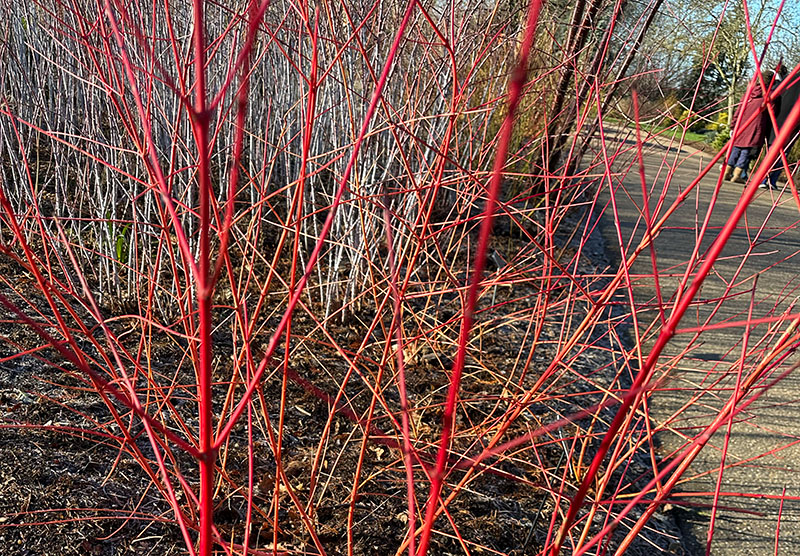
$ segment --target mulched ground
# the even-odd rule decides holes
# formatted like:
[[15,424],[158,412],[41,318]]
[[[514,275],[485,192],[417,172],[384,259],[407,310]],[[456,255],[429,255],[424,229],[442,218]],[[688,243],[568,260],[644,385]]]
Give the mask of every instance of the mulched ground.
[[[0,373],[0,553],[4,555],[59,555],[186,554],[182,538],[170,509],[139,464],[113,441],[105,442],[90,433],[92,420],[109,423],[109,410],[99,397],[62,369],[46,365],[40,358],[55,357],[46,350],[8,360],[18,350],[40,344],[34,333],[12,323],[13,315],[1,312]],[[554,506],[550,495],[543,490],[542,469],[559,474],[567,464],[564,445],[555,443],[538,451],[539,460],[517,458],[496,463],[496,473],[478,472],[448,509],[464,541],[458,539],[445,517],[440,518],[430,555],[463,554],[462,541],[473,553],[536,554],[544,543]],[[509,370],[520,352],[528,353],[526,328],[516,315],[530,310],[536,294],[533,284],[497,288],[493,301],[501,305],[477,320],[482,336],[466,367],[461,398],[468,401],[459,416],[458,429],[462,431],[504,413]],[[354,554],[392,554],[406,534],[405,472],[399,452],[376,438],[369,443],[360,476],[361,486],[355,505]],[[329,554],[346,553],[348,511],[362,435],[351,419],[341,413],[334,418],[320,472],[315,515],[316,529]],[[308,494],[309,470],[330,410],[328,403],[295,381],[288,384],[283,466],[295,492],[302,497]],[[422,342],[408,353],[408,386],[413,406],[423,408],[415,414],[415,436],[436,444],[453,350],[443,341],[436,347]],[[216,520],[224,537],[242,541],[246,499],[232,485],[246,484],[247,440],[243,427],[236,427],[224,467],[230,482],[219,490]],[[298,376],[328,393],[335,394],[341,380],[342,359],[322,338],[316,337],[292,356],[291,365]],[[269,547],[274,533],[268,518],[275,473],[273,454],[264,439],[254,445],[255,501],[264,513],[255,515],[250,546]],[[669,513],[659,513],[629,554],[682,553],[680,533]],[[279,546],[305,553],[315,553],[304,526],[285,494],[281,494]],[[576,409],[573,405],[560,401],[529,407],[507,434],[515,437]],[[457,332],[456,299],[443,296],[435,311],[414,316],[429,319],[428,328],[440,325],[451,342]],[[610,359],[608,340],[597,339],[597,349],[585,351],[573,364],[602,380]],[[530,373],[522,385],[533,385],[540,370],[552,359],[557,331],[555,322],[545,327]],[[373,316],[366,310],[328,328],[335,337],[355,341],[363,337],[363,323]],[[346,388],[347,405],[363,415],[372,397],[362,381],[353,378]],[[166,367],[183,355],[180,346],[165,342],[154,347],[153,359]],[[508,261],[521,244],[519,239],[502,235],[502,225],[492,247]],[[264,399],[280,399],[281,376],[274,372],[263,382]],[[474,435],[464,434],[455,439],[454,452],[477,453]],[[601,244],[588,245],[587,269],[604,266]],[[643,453],[627,471],[633,476],[646,473],[648,463]],[[310,319],[299,314],[293,325],[298,332],[313,328]],[[7,278],[21,270],[5,258],[1,270]],[[399,408],[399,395],[387,386],[384,398]],[[563,387],[577,394],[588,386],[566,380]],[[418,474],[419,494],[421,503],[427,490],[423,475]],[[180,469],[193,481],[191,462],[187,460]],[[391,430],[378,411],[374,426]],[[191,425],[192,403],[180,405]],[[267,408],[274,424],[279,418],[275,403]],[[381,353],[377,346],[365,353],[377,361]],[[581,404],[599,400],[587,394]],[[141,450],[149,449],[140,435]]]

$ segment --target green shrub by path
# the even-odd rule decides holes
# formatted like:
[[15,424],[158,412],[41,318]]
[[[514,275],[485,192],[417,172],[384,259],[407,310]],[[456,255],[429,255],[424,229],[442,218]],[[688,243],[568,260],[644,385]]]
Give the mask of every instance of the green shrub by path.
[[728,142],[730,138],[730,130],[726,127],[722,127],[716,134],[711,144],[712,148],[718,151],[724,148]]

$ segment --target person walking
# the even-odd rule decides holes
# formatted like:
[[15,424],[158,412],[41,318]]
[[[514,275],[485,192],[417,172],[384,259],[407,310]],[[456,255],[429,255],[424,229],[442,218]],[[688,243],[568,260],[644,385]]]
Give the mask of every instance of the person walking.
[[[767,118],[766,139],[767,150],[771,147],[778,133],[788,118],[789,113],[800,97],[800,80],[796,75],[784,90],[773,102],[773,106],[777,127],[773,126],[771,119]],[[758,187],[765,189],[777,189],[778,180],[784,169],[782,159],[778,158],[767,175]],[[787,70],[781,65],[776,69],[775,82],[772,89],[777,88],[779,83],[787,77]],[[790,136],[789,142],[783,148],[784,152],[788,153],[797,137],[798,129],[795,129]]]
[[[723,179],[738,183],[745,183],[741,175],[746,173],[751,161],[757,154],[764,142],[766,128],[764,115],[761,111],[764,99],[764,92],[758,83],[751,88],[749,98],[740,104],[733,121],[745,126],[733,139],[733,146],[728,160]],[[767,83],[771,82],[772,76],[764,76]],[[747,123],[754,114],[758,114],[751,122]]]

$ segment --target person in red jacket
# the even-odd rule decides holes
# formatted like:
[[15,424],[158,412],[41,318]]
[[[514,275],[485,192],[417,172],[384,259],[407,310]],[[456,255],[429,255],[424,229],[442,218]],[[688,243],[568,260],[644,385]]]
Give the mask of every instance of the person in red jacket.
[[[767,128],[763,110],[764,95],[760,84],[756,83],[752,88],[749,97],[746,102],[741,103],[733,120],[734,127],[739,126],[738,134],[733,139],[733,147],[727,162],[727,167],[724,174],[724,179],[743,184],[742,174],[746,173],[751,161],[758,153],[764,143]],[[751,122],[747,123],[754,114],[757,114]],[[770,84],[771,74],[770,79],[765,82]]]

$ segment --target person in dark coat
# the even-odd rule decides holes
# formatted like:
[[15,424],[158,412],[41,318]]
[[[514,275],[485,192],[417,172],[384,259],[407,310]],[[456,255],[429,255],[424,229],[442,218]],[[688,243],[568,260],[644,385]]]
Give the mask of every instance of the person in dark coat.
[[746,173],[751,161],[757,154],[764,142],[766,134],[766,124],[763,113],[756,117],[747,125],[747,121],[755,114],[759,114],[762,110],[764,95],[761,87],[758,83],[751,89],[749,98],[741,103],[733,120],[734,127],[738,124],[745,127],[741,129],[738,135],[733,138],[733,147],[727,162],[724,179],[743,184],[742,174]]
[[[796,74],[785,89],[773,103],[773,108],[777,126],[776,130],[767,114],[767,134],[766,139],[768,148],[772,145],[778,133],[785,123],[792,109],[800,97],[800,74]],[[779,178],[783,170],[782,160],[778,158],[770,171],[759,187],[767,189],[775,189]],[[777,87],[781,80],[786,78],[787,73],[784,68],[780,67],[776,72],[774,88]],[[789,143],[784,146],[784,152],[788,152],[792,148],[792,143],[796,137],[798,131],[797,129],[791,134]]]

